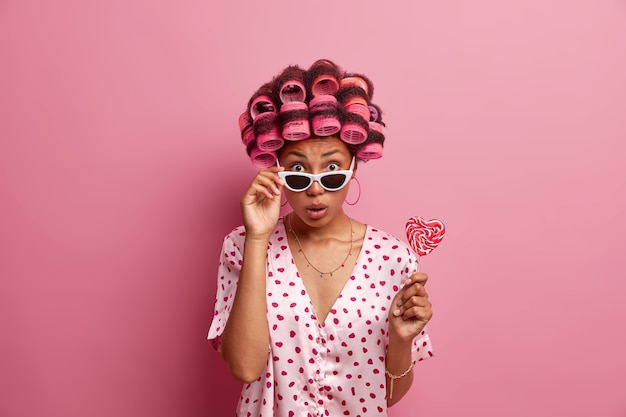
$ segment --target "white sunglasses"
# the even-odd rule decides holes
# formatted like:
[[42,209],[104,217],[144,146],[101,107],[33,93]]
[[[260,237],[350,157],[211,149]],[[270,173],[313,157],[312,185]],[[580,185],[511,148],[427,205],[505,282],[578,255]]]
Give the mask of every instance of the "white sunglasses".
[[[295,192],[305,191],[307,189],[316,181],[327,191],[336,191],[341,189],[347,185],[352,176],[355,162],[355,158],[353,156],[349,170],[345,170],[331,171],[319,174],[311,174],[302,172],[288,171],[284,171],[278,172],[279,177],[282,179],[288,189]],[[277,159],[276,164],[280,167]]]

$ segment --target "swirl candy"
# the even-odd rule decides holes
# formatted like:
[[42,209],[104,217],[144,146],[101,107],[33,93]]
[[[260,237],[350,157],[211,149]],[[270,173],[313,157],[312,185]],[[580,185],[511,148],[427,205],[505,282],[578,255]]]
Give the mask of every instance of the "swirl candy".
[[437,247],[443,238],[445,231],[445,225],[440,221],[435,219],[427,221],[418,216],[414,216],[407,221],[405,229],[408,241],[412,247],[419,256],[423,256],[428,254]]

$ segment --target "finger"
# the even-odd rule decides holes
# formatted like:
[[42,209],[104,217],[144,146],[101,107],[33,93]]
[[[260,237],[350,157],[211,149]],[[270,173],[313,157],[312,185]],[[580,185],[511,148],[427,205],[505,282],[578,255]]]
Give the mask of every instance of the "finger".
[[284,183],[277,173],[285,170],[285,168],[283,167],[271,167],[263,171],[260,171],[259,174],[273,179],[275,183],[281,186],[281,188],[284,184]]
[[422,272],[415,272],[408,277],[412,284],[416,282],[422,285],[425,285],[428,279],[428,275]]
[[269,198],[280,195],[283,184],[279,177],[275,173],[265,172],[261,172],[256,176],[251,185],[251,186],[256,192],[260,192],[264,194]]
[[426,323],[432,318],[432,309],[429,307],[419,307],[415,306],[405,311],[402,316],[402,320],[419,320]]
[[426,307],[430,306],[430,303],[427,297],[417,296],[413,296],[409,298],[399,307],[401,307],[405,310],[407,310],[413,307]]
[[406,312],[412,309],[417,308],[431,308],[431,304],[427,297],[413,296],[400,306],[398,308],[401,312],[404,317]]
[[251,183],[242,202],[246,205],[251,205],[256,204],[266,199],[273,199],[274,195],[272,191],[265,186],[256,181]]
[[404,304],[407,300],[414,296],[424,297],[428,297],[427,293],[424,286],[418,283],[415,283],[410,285],[406,285],[398,294],[399,296],[397,300],[395,300],[395,305],[400,306]]
[[391,303],[392,309],[392,314],[397,317],[402,315],[403,311],[400,307],[401,307],[403,303],[402,298],[404,292],[404,288],[401,288],[396,294],[393,299]]

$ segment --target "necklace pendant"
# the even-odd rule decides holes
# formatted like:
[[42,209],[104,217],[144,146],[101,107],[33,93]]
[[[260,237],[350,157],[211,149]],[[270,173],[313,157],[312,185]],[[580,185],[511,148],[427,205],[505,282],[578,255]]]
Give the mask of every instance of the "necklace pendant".
[[[340,266],[329,272],[323,272],[318,269],[310,263],[302,247],[299,239],[296,233],[293,229],[291,225],[291,214],[287,218],[289,230],[293,235],[295,239],[298,246],[298,252],[302,253],[302,255],[307,264],[306,265],[307,269],[309,266],[320,274],[320,278],[323,278],[325,274],[333,278],[333,273],[337,271],[341,268],[345,267],[345,263],[352,254],[354,239],[351,235],[350,244],[350,248],[346,256]],[[352,226],[352,218],[348,217],[350,224],[350,231],[353,236],[356,232]]]

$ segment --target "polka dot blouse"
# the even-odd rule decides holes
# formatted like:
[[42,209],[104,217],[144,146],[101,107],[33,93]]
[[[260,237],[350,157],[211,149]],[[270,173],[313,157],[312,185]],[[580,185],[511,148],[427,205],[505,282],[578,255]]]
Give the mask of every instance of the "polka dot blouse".
[[[416,268],[416,256],[407,244],[384,232],[368,226],[362,247],[351,275],[323,323],[318,321],[289,249],[284,224],[279,221],[270,240],[267,261],[267,314],[270,342],[267,367],[258,380],[243,387],[237,410],[237,417],[387,416],[386,397],[385,358],[388,341],[388,311],[391,301],[405,280]],[[242,254],[245,232],[242,226],[232,231],[224,240],[218,274],[217,296],[213,320],[207,338],[217,350],[221,349],[221,336],[232,306],[242,261]],[[428,335],[425,331],[413,341],[413,361],[418,362],[433,355]]]

